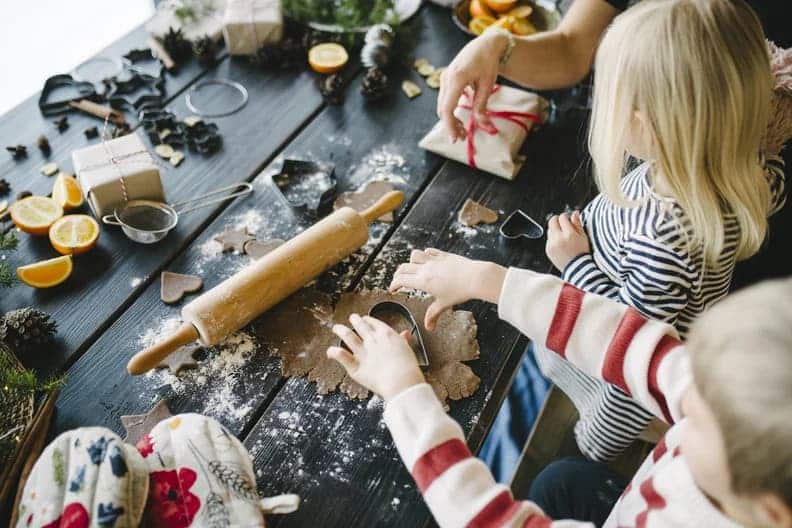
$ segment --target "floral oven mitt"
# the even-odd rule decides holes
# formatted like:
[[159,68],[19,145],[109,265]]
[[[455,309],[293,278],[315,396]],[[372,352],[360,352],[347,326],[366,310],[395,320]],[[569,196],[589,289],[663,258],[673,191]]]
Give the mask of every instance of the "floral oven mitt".
[[137,451],[106,428],[89,427],[63,433],[46,448],[36,463],[26,484],[21,501],[17,527],[74,528],[96,527],[117,528],[144,526],[171,528],[221,526],[265,527],[264,513],[287,513],[295,510],[299,503],[298,496],[289,494],[260,500],[255,487],[251,459],[244,446],[217,421],[198,414],[184,414],[161,420],[137,445]]

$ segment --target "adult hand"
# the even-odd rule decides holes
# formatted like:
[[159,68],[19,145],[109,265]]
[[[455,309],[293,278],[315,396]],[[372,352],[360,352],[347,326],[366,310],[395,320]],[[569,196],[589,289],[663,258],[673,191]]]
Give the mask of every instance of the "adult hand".
[[352,328],[338,324],[333,327],[333,331],[347,346],[349,350],[336,346],[328,347],[327,356],[339,362],[352,379],[380,396],[387,401],[412,386],[423,383],[425,379],[418,365],[415,355],[408,342],[409,332],[398,333],[382,321],[369,316],[361,317],[356,314],[351,314],[350,321]]
[[457,255],[430,248],[423,251],[417,250],[412,251],[409,263],[401,264],[394,275],[389,289],[393,293],[403,288],[419,290],[428,293],[434,297],[434,301],[427,310],[424,323],[427,330],[433,331],[440,315],[447,309],[472,299],[480,299],[497,302],[506,269],[488,262],[476,261]]
[[548,222],[546,253],[551,262],[559,271],[563,271],[569,262],[581,254],[590,253],[590,244],[578,211],[574,211],[571,215],[567,213],[554,216]]
[[490,130],[493,126],[486,112],[486,105],[498,75],[500,59],[508,44],[508,37],[497,31],[485,31],[483,34],[469,42],[455,57],[442,74],[437,106],[438,117],[443,121],[453,142],[466,137],[465,125],[453,114],[461,95],[468,86],[473,89],[473,112],[478,126]]

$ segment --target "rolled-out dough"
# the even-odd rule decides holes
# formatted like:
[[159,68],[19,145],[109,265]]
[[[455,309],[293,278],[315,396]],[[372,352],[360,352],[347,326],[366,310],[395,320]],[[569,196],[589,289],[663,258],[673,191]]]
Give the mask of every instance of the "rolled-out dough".
[[464,203],[458,214],[458,218],[459,222],[467,226],[474,226],[480,223],[493,223],[497,221],[499,216],[497,212],[469,198]]
[[[431,301],[429,298],[411,297],[401,294],[393,295],[383,290],[342,294],[334,310],[330,297],[312,288],[304,288],[257,320],[255,324],[255,331],[271,352],[281,358],[281,367],[284,377],[307,376],[310,381],[317,383],[318,393],[323,394],[339,389],[351,398],[367,398],[370,392],[349,377],[338,363],[326,357],[326,350],[331,345],[338,344],[338,339],[331,331],[333,323],[349,324],[349,317],[352,313],[367,314],[371,306],[383,300],[396,300],[409,308],[417,321],[421,322]],[[480,380],[464,362],[479,358],[479,347],[476,339],[477,327],[472,312],[457,310],[446,312],[440,318],[434,333],[421,328],[430,364],[424,372],[427,380],[445,406],[447,399],[457,400],[472,395],[479,386]]]
[[[336,199],[334,203],[334,210],[347,206],[359,212],[363,211],[375,203],[380,198],[390,191],[394,190],[394,186],[390,183],[385,181],[372,181],[367,183],[355,192],[349,192],[341,193]],[[379,221],[388,222],[393,222],[394,219],[392,211],[378,218]]]

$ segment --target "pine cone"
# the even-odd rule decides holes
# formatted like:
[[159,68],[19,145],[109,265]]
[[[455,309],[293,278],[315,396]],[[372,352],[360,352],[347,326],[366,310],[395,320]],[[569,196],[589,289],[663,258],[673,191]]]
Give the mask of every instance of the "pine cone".
[[184,36],[181,30],[170,27],[168,33],[163,37],[162,42],[164,48],[175,62],[181,62],[188,58],[192,52],[192,47],[189,41]]
[[343,78],[338,72],[321,78],[319,82],[319,89],[326,102],[331,105],[340,105],[343,101],[343,93],[345,82]]
[[7,312],[0,323],[0,342],[4,342],[9,348],[18,353],[40,346],[45,345],[51,342],[57,330],[57,324],[48,313],[28,307]]
[[0,179],[0,197],[4,196],[10,193],[11,186],[10,186],[9,182],[5,179]]
[[216,51],[216,45],[213,39],[207,35],[196,40],[192,45],[192,50],[197,59],[202,66],[209,67],[214,66],[216,59],[215,55]]
[[386,74],[378,68],[370,68],[366,73],[361,84],[361,94],[368,100],[376,100],[380,99],[386,95],[389,85],[389,80]]
[[299,40],[295,37],[286,37],[278,43],[266,44],[259,48],[251,58],[251,62],[256,65],[266,69],[271,69],[288,70],[295,69],[305,64],[306,52]]

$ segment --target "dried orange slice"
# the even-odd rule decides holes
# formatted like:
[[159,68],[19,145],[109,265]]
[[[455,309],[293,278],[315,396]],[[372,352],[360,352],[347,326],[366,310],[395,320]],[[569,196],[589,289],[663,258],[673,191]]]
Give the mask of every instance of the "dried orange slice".
[[486,28],[495,23],[495,19],[491,17],[476,17],[471,19],[468,25],[469,30],[476,35],[481,35],[486,29]]
[[489,17],[494,17],[492,12],[483,0],[471,0],[469,8],[469,13],[472,18]]
[[534,34],[538,31],[536,27],[527,19],[523,18],[519,18],[514,21],[511,27],[511,31],[515,34],[521,36],[525,36]]
[[348,54],[344,47],[336,43],[322,43],[312,47],[308,53],[308,61],[311,68],[318,73],[327,74],[336,72],[343,68],[348,61]]
[[514,8],[517,3],[517,0],[485,0],[489,8],[498,13],[505,13],[509,11]]
[[533,7],[529,5],[519,5],[510,10],[507,14],[519,19],[520,18],[528,18],[533,12]]
[[30,286],[37,288],[47,288],[59,285],[65,281],[71,274],[73,267],[71,256],[62,256],[51,259],[38,262],[17,268],[17,275],[21,281]]
[[80,207],[84,203],[83,194],[76,179],[72,176],[66,173],[61,172],[57,177],[54,184],[52,194],[52,199],[65,210],[68,210]]
[[49,239],[54,249],[63,255],[74,255],[84,253],[95,247],[99,236],[100,230],[98,223],[91,217],[87,215],[66,215],[55,222],[49,229]]
[[14,203],[10,208],[11,217],[15,225],[21,230],[27,233],[35,235],[43,235],[47,234],[50,227],[56,220],[62,217],[64,213],[63,208],[52,199],[48,197],[38,196],[30,196]]

